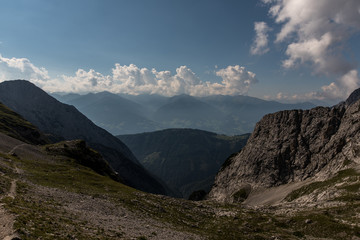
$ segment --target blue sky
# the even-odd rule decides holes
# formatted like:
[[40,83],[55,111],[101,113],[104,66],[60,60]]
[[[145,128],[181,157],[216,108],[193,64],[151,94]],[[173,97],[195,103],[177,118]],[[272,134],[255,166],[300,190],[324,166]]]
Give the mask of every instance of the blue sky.
[[[317,1],[303,0],[265,0],[261,1],[203,0],[192,1],[184,0],[51,0],[1,0],[0,5],[0,80],[19,78],[28,79],[48,91],[59,91],[80,92],[104,90],[134,94],[145,93],[155,93],[169,95],[184,93],[195,95],[224,94],[245,94],[258,97],[286,101],[301,101],[309,99],[327,100],[344,98],[350,91],[359,86],[358,63],[359,57],[360,3],[356,0],[321,0]],[[258,50],[251,52],[251,48],[256,48],[257,34],[263,41]],[[305,14],[312,9],[320,14]],[[254,28],[256,23],[260,23],[258,31]],[[285,33],[286,27],[291,32]]]

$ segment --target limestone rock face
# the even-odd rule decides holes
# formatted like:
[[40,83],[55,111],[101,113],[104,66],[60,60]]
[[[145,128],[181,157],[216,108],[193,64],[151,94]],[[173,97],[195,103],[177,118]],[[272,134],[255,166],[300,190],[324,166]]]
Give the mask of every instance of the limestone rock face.
[[331,108],[319,107],[308,110],[297,110],[283,111],[266,115],[257,124],[245,147],[238,154],[226,161],[216,177],[215,183],[208,197],[219,201],[234,202],[239,192],[250,189],[252,190],[277,186],[284,184],[303,181],[310,177],[325,179],[331,176],[351,163],[360,163],[360,110],[359,89],[344,103]]

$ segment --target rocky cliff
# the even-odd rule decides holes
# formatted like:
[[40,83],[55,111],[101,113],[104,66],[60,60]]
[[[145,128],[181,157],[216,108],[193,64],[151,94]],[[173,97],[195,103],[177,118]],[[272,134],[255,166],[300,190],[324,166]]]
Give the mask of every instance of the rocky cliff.
[[323,180],[332,176],[341,170],[360,163],[360,111],[359,90],[357,90],[343,103],[330,108],[319,107],[308,110],[299,110],[283,111],[264,116],[257,124],[247,144],[240,153],[226,161],[217,176],[213,188],[209,194],[209,198],[227,202],[233,202],[244,200],[252,191],[290,183],[301,182],[312,177],[318,180]]

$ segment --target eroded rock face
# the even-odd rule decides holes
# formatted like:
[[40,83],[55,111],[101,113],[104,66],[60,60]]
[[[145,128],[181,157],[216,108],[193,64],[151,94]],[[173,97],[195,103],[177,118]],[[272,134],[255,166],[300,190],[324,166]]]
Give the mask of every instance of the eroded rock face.
[[319,107],[308,110],[299,110],[283,111],[267,115],[256,125],[255,129],[248,142],[241,152],[229,160],[221,170],[216,177],[214,185],[208,197],[221,201],[234,202],[237,194],[245,189],[252,189],[267,188],[293,182],[298,182],[314,176],[320,179],[325,179],[342,169],[352,162],[360,163],[360,100],[352,93],[351,99],[344,104],[340,104],[331,108]]

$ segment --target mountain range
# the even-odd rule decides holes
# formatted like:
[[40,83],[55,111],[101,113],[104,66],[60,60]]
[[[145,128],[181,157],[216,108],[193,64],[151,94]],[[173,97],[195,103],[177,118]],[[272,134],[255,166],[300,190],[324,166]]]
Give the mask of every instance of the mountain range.
[[[58,104],[33,85],[23,81],[0,83],[2,98],[10,102],[21,102],[30,109],[22,110],[30,116],[39,114],[37,121],[45,126],[53,126],[56,131],[43,131],[22,114],[2,102],[0,111],[0,239],[191,239],[345,239],[358,240],[360,236],[360,89],[354,91],[347,100],[332,107],[319,107],[308,110],[298,110],[282,111],[264,116],[257,124],[247,143],[240,151],[225,160],[215,178],[215,182],[206,200],[197,202],[143,192],[127,186],[118,181],[122,174],[117,174],[100,151],[94,150],[86,140],[65,140],[59,133],[76,129],[81,132],[82,127],[89,131],[86,121],[78,122],[84,116],[79,113],[67,114],[64,108],[71,112],[73,107]],[[53,107],[52,111],[43,111],[32,104],[31,100],[46,110]],[[63,114],[71,124],[66,124],[57,112]],[[21,110],[22,106],[13,105]],[[134,155],[132,162],[136,164]]]
[[219,95],[204,97],[194,97],[185,94],[171,97],[167,97],[156,95],[123,95],[121,96],[107,92],[91,93],[85,95],[73,94],[59,95],[61,94],[53,94],[54,97],[63,102],[74,106],[95,123],[115,135],[131,134],[155,131],[170,128],[190,128],[197,129],[229,135],[237,135],[252,132],[256,122],[265,114],[281,110],[294,109],[308,109],[314,107],[312,103],[284,104],[273,101],[267,101],[252,97],[246,96],[225,96]]
[[116,136],[127,145],[147,170],[164,181],[173,191],[178,193],[180,197],[188,198],[194,191],[202,190],[208,192],[213,184],[215,175],[223,163],[231,154],[236,153],[246,144],[249,134],[237,136],[227,136],[205,131],[192,129],[169,129],[160,131],[138,134]]
[[75,108],[75,107],[61,103],[28,81],[18,80],[0,83],[0,102],[14,110],[30,122],[39,128],[43,132],[53,141],[81,139],[86,141],[90,146],[100,152],[118,174],[123,183],[141,190],[155,193],[168,194],[167,187],[162,184],[153,176],[145,170],[125,144],[115,137],[103,129],[97,126]]

